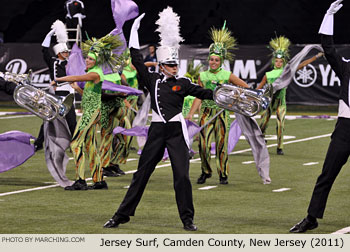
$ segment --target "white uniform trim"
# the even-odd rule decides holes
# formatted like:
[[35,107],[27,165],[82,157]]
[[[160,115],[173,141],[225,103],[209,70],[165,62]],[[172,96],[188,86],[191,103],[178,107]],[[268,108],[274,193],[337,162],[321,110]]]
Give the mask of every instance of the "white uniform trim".
[[348,105],[342,100],[339,100],[338,117],[350,118],[350,109]]
[[349,79],[348,88],[348,103],[350,106],[350,81]]
[[[66,84],[68,85],[64,85],[60,87],[58,87],[57,86],[56,91],[69,91],[70,93],[74,93],[74,90],[70,85]],[[56,81],[57,75],[56,77],[57,69],[57,62],[59,61],[59,62],[63,62],[59,59],[58,60],[58,61],[57,60],[54,62],[54,70],[53,68],[54,74],[54,78]]]
[[[152,109],[152,120],[153,122],[153,114],[155,116],[155,119],[155,120],[159,120],[159,119],[160,118],[162,122],[165,123],[166,123],[166,121],[163,117],[159,107],[158,104],[158,87],[160,80],[161,79],[157,79],[155,87],[155,101],[157,109],[157,113],[153,113],[154,112]],[[157,115],[158,115],[158,119],[156,116]]]

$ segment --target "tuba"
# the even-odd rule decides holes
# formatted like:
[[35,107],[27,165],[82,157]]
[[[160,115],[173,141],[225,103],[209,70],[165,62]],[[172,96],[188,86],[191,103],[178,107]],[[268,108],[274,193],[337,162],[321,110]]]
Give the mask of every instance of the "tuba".
[[26,74],[17,74],[8,72],[4,73],[0,72],[0,76],[6,81],[15,82],[17,85],[13,95],[15,102],[20,106],[28,110],[42,119],[46,121],[51,121],[57,118],[57,116],[64,117],[68,113],[72,106],[74,99],[74,95],[70,94],[65,97],[63,97],[51,94],[37,88],[29,84],[31,82],[32,74],[31,70]]
[[253,89],[240,87],[228,84],[217,84],[217,86],[213,93],[213,98],[215,102],[219,107],[245,115],[250,117],[254,116],[262,110],[266,110],[271,101],[271,89],[269,85],[265,85],[264,89],[257,90]]

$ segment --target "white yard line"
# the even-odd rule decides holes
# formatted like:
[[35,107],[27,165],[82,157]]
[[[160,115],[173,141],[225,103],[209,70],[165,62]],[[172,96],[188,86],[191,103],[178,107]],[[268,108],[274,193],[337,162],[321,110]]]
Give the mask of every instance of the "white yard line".
[[305,163],[302,165],[307,166],[319,164],[319,162],[308,162],[310,163]]
[[204,187],[198,188],[198,190],[208,190],[218,187],[216,186],[208,186]]
[[350,233],[350,226],[348,227],[346,227],[339,230],[335,232],[331,233],[332,234],[345,234]]
[[39,187],[28,189],[21,190],[9,192],[3,193],[0,194],[0,197],[4,196],[8,196],[9,195],[22,193],[27,192],[41,190],[51,188],[57,187],[60,185],[51,185],[49,186],[45,186]]
[[[33,188],[21,190],[10,192],[2,193],[1,192],[0,197],[5,196],[27,192],[40,190],[52,188],[57,187],[59,187],[59,184],[57,184],[53,185],[45,186]],[[87,179],[85,180],[87,181],[91,180],[93,179],[89,178]]]
[[[11,195],[12,194],[16,194],[20,193],[33,191],[57,187],[60,185],[52,185],[48,186],[38,187],[34,188],[16,191],[11,192],[3,193],[0,194],[0,197],[5,196]],[[321,138],[328,137],[332,134],[330,133],[331,134],[326,134],[318,136],[310,137],[302,139],[289,141],[284,143],[285,145],[288,144],[301,142],[308,141]],[[251,148],[247,149],[231,152],[230,155],[232,155],[246,152],[251,151]],[[168,164],[164,164],[156,166],[156,168],[160,168],[172,166],[171,165],[169,162]],[[191,163],[200,160],[200,158],[196,158],[198,159],[191,159],[190,161]],[[124,172],[127,174],[131,174],[137,171],[135,170],[130,171]],[[272,144],[267,146],[268,148],[270,147],[277,146],[277,144]],[[91,180],[91,178],[89,179],[85,179],[87,180]]]
[[287,191],[292,189],[290,188],[282,188],[278,189],[272,190],[272,192],[282,192]]
[[36,115],[19,115],[17,116],[12,116],[0,117],[0,119],[13,119],[18,118],[29,117],[33,117]]
[[254,161],[246,161],[242,162],[242,164],[251,164],[256,162]]

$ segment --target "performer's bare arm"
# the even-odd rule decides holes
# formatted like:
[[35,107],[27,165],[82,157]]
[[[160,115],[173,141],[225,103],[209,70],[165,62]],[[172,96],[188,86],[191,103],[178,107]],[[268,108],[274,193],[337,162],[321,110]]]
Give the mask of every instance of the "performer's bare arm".
[[69,76],[68,76],[57,78],[56,79],[57,82],[79,82],[88,81],[92,81],[96,84],[100,82],[100,76],[95,72],[89,72],[91,73],[86,73],[88,74],[73,76],[75,75]]
[[76,91],[82,96],[83,95],[83,91],[76,82],[74,82],[70,84],[72,88]]
[[311,63],[319,58],[325,54],[323,52],[319,52],[318,54],[306,60],[299,64],[298,68],[296,69],[298,70]]
[[233,74],[231,74],[229,78],[230,83],[240,86],[247,88],[249,88],[249,85],[244,81]]
[[267,80],[267,78],[265,74],[262,80],[256,89],[262,89],[262,87],[266,84]]
[[146,67],[156,67],[158,63],[156,62],[146,62],[144,63]]

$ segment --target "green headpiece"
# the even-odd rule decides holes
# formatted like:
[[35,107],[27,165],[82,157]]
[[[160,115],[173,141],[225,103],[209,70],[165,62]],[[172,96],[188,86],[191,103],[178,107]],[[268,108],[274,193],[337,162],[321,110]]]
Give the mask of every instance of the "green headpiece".
[[273,51],[272,56],[273,54],[273,65],[276,58],[280,58],[284,60],[284,64],[286,64],[286,60],[287,62],[290,56],[289,53],[289,47],[291,43],[289,39],[283,36],[279,36],[269,42],[269,48]]
[[109,34],[99,39],[93,38],[83,42],[81,47],[84,57],[88,55],[96,60],[96,64],[100,66],[108,66],[113,70],[116,65],[122,65],[122,58],[118,55],[112,52],[119,47],[123,46],[123,42],[120,39],[118,35],[113,35]]
[[209,55],[215,55],[219,56],[222,60],[222,61],[227,59],[231,61],[232,59],[233,61],[233,56],[234,56],[232,52],[233,49],[237,49],[237,43],[235,38],[233,37],[231,32],[225,27],[226,25],[226,20],[223,26],[220,30],[213,28],[210,31],[210,36],[214,43],[211,44],[209,48]]

